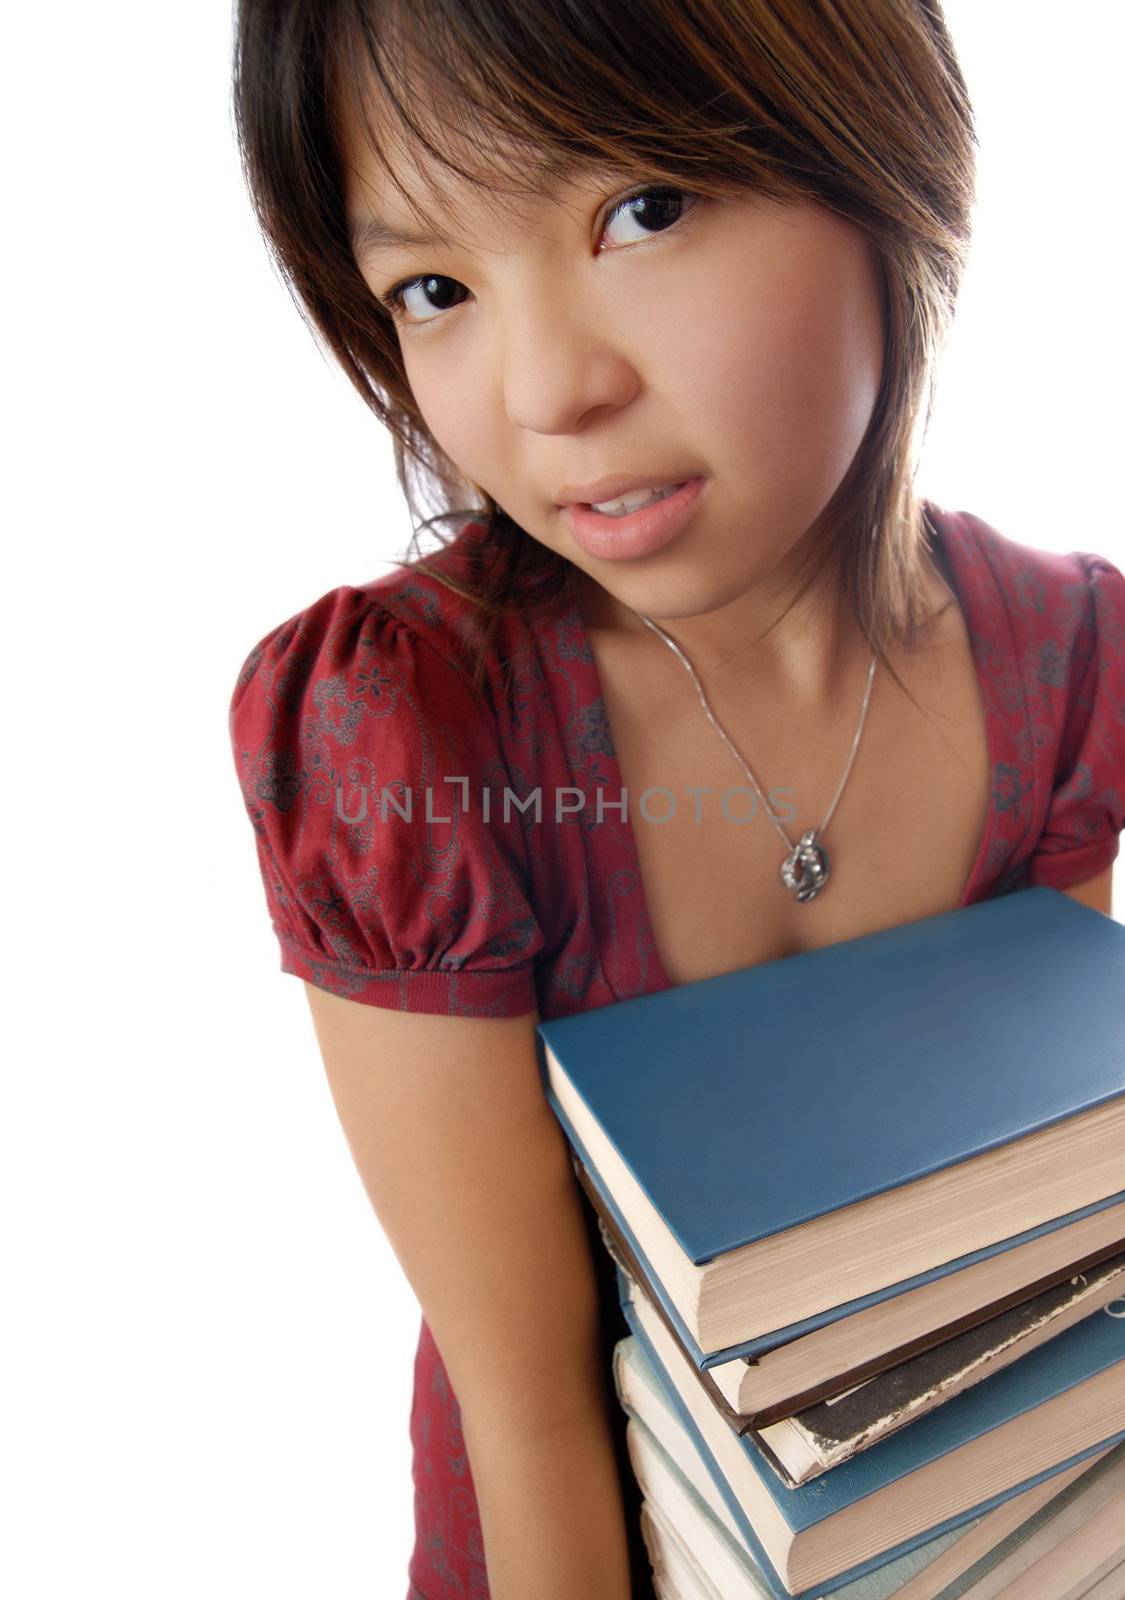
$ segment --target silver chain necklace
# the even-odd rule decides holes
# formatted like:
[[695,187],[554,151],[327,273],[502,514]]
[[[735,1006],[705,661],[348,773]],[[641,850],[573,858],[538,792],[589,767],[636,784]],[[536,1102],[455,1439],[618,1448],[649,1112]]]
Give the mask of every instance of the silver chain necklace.
[[705,712],[744,770],[770,819],[784,840],[788,853],[780,869],[781,881],[801,903],[812,899],[824,888],[829,876],[829,858],[820,840],[832,817],[852,767],[866,718],[877,657],[872,653],[860,716],[844,771],[826,815],[820,825],[803,833],[795,846],[789,838],[780,821],[771,810],[752,771],[712,711],[696,672],[683,650],[665,631],[648,616],[637,613],[650,629],[657,633],[682,661],[693,681]]

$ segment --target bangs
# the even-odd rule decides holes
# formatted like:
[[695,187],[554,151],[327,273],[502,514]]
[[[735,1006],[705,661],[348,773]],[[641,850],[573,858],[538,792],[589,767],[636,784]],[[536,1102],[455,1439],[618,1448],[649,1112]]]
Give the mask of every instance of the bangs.
[[[747,83],[740,83],[738,107],[719,82],[702,79],[699,57],[688,64],[686,43],[660,37],[660,14],[639,6],[614,8],[612,38],[596,8],[561,9],[539,3],[466,6],[450,0],[340,0],[326,51],[326,100],[334,147],[344,165],[348,123],[354,127],[421,230],[438,237],[448,231],[453,209],[448,177],[467,185],[499,212],[560,185],[597,175],[681,182],[713,197],[748,188],[792,199],[797,191],[768,161],[768,120],[760,126],[761,163],[748,174]],[[424,172],[432,210],[410,191],[398,163],[404,158]],[[741,147],[737,169],[715,158],[723,137],[738,134]],[[668,69],[679,58],[683,68],[678,76]],[[727,121],[716,115],[726,103]]]
[[[420,231],[448,239],[466,191],[501,209],[583,179],[674,185],[716,200],[746,194],[782,205],[812,200],[861,228],[874,248],[882,280],[886,361],[870,427],[826,520],[825,557],[839,560],[841,589],[873,648],[910,640],[925,608],[913,440],[927,425],[936,359],[951,320],[972,233],[976,135],[968,91],[937,0],[462,0],[234,0],[233,108],[244,175],[264,238],[303,318],[393,440],[400,486],[421,530],[470,518],[486,523],[488,571],[475,573],[469,588],[485,620],[510,604],[552,606],[569,581],[572,565],[537,543],[448,458],[416,405],[393,317],[365,280],[349,235],[347,168],[398,197]],[[355,217],[377,242],[390,217]]]

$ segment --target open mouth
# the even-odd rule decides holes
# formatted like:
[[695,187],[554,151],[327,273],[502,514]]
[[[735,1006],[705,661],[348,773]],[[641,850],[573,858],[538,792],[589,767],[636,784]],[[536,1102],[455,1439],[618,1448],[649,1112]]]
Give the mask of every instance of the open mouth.
[[589,509],[601,515],[615,518],[628,515],[671,496],[684,486],[683,483],[675,483],[658,488],[647,490],[637,490],[613,500],[597,503],[587,503]]
[[681,483],[634,491],[610,501],[593,504],[573,501],[562,508],[576,542],[591,554],[609,560],[629,559],[653,554],[668,544],[690,521],[708,481],[698,475]]

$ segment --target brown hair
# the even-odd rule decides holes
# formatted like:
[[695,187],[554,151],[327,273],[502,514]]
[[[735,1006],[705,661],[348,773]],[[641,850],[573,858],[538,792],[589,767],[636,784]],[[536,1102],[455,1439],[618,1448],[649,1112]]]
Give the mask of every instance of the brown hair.
[[[858,226],[873,244],[881,284],[885,351],[882,382],[864,440],[825,514],[825,536],[809,552],[799,598],[831,561],[844,602],[883,665],[892,644],[913,648],[931,622],[922,599],[927,519],[913,486],[915,449],[929,421],[937,356],[951,320],[969,243],[975,171],[973,114],[938,0],[610,0],[567,6],[543,0],[238,0],[233,66],[233,111],[248,189],[270,251],[307,321],[393,437],[397,477],[414,521],[413,562],[476,603],[478,628],[472,666],[479,685],[496,614],[514,605],[540,617],[573,600],[573,564],[528,535],[487,495],[464,480],[430,435],[406,381],[393,320],[361,277],[348,239],[338,119],[344,94],[361,115],[375,85],[397,133],[494,199],[540,189],[548,178],[597,164],[718,197],[749,188],[782,201],[815,200]],[[481,521],[489,534],[461,581],[417,546],[420,531]],[[443,127],[475,155],[471,164],[456,163],[443,148]],[[372,143],[396,184],[390,151]],[[427,497],[435,514],[417,521]],[[463,505],[473,490],[484,505]]]

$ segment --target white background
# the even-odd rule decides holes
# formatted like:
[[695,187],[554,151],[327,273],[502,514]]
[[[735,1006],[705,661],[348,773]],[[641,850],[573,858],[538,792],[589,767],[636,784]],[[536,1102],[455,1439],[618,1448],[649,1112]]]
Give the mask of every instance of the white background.
[[[5,1315],[2,1588],[18,1600],[106,1591],[125,1597],[404,1597],[413,1518],[407,1431],[418,1308],[363,1193],[332,1108],[301,984],[281,973],[228,742],[226,710],[239,664],[264,632],[334,586],[370,580],[405,550],[410,524],[393,479],[389,440],[315,345],[268,261],[241,184],[229,111],[229,20],[224,7],[127,5],[19,7],[8,22],[5,97],[9,549],[6,861],[10,1041],[2,1131]],[[1012,538],[1048,549],[1097,551],[1125,568],[1119,473],[1121,332],[1118,236],[1120,8],[1106,0],[1068,11],[1026,0],[951,0],[946,9],[978,113],[981,142],[976,242],[919,485],[946,507],[972,509]],[[1125,878],[1118,862],[1115,913],[1125,917]]]

